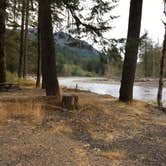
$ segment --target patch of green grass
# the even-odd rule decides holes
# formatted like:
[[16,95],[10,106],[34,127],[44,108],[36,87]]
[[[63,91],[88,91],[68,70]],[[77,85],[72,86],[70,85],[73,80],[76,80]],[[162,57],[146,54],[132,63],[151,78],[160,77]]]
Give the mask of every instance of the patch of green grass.
[[35,85],[35,81],[31,80],[32,79],[27,79],[19,78],[16,73],[12,73],[8,71],[7,72],[7,76],[6,74],[7,79],[6,77],[8,83],[16,84],[24,86],[34,86]]
[[152,100],[148,101],[148,103],[154,106],[157,106],[157,100]]

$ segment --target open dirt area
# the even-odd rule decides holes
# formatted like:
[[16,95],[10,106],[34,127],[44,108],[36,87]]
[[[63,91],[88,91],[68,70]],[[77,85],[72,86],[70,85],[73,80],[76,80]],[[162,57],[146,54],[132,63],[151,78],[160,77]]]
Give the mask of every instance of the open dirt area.
[[79,110],[64,110],[57,105],[56,98],[52,97],[46,97],[43,90],[31,88],[22,88],[22,90],[18,90],[11,92],[6,92],[0,93],[0,166],[86,166],[166,166],[166,114],[146,103],[139,101],[135,101],[131,104],[125,104],[120,102],[115,98],[105,95],[104,96],[84,91],[76,91],[68,89],[63,89],[63,92],[69,94],[77,94],[79,98]]

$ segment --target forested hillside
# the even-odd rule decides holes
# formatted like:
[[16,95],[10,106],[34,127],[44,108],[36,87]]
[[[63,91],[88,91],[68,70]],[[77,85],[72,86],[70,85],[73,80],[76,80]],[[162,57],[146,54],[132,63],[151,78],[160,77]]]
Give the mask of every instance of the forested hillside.
[[[55,39],[57,43],[56,48],[58,52],[57,55],[57,71],[59,76],[91,76],[100,75],[101,72],[100,69],[101,64],[100,59],[100,53],[87,43],[85,46],[85,42],[80,40],[79,41],[73,38],[74,42],[72,42],[68,45],[63,43],[63,44],[59,42]],[[20,33],[19,31],[11,30],[7,30],[6,37],[6,52],[8,56],[7,57],[7,69],[11,72],[17,72],[19,60],[19,43],[20,39],[19,35]],[[27,69],[27,73],[30,74],[35,74],[37,69],[36,62],[37,64],[37,35],[31,31],[30,31],[28,39]],[[84,43],[81,46],[80,43]],[[78,43],[79,47],[74,45],[77,45]]]
[[[57,71],[59,76],[106,76],[110,77],[113,76],[120,77],[122,69],[123,53],[120,53],[120,50],[115,46],[108,50],[107,55],[100,52],[93,48],[93,46],[82,40],[71,37],[71,35],[62,32],[54,33],[54,38],[56,43],[57,55]],[[137,65],[137,69],[136,76],[138,78],[150,77],[157,78],[159,75],[159,68],[161,53],[161,46],[154,42],[149,38],[145,38],[141,43],[139,50],[139,60]],[[6,44],[7,64],[7,68],[9,72],[16,73],[18,68],[20,47],[19,43],[20,39],[20,32],[15,30],[7,30],[6,35]],[[28,74],[32,75],[36,74],[37,66],[36,67],[37,59],[37,35],[35,31],[31,29],[29,33],[28,42],[27,68]],[[56,34],[62,35],[62,39],[58,38]],[[166,72],[164,72],[164,73],[166,77]]]

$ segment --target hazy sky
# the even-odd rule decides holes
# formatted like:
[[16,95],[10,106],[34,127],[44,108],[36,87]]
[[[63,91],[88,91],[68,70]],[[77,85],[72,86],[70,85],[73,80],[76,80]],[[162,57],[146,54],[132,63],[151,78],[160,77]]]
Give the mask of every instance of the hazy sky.
[[[162,22],[163,12],[163,5],[162,0],[144,0],[143,7],[142,20],[141,33],[143,34],[144,31],[147,30],[149,35],[153,40],[157,42],[159,39],[160,43],[161,43],[163,39],[164,31],[164,27]],[[130,0],[120,0],[119,5],[115,10],[115,13],[120,16],[119,18],[113,21],[115,28],[111,32],[111,36],[117,38],[126,37],[127,33],[128,23],[129,10]]]

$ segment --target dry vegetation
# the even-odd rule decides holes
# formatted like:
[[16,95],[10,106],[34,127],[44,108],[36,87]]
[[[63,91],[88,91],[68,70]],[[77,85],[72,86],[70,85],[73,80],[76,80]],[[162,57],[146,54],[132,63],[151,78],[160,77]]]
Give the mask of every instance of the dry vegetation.
[[104,96],[82,91],[75,92],[72,90],[62,89],[67,93],[76,93],[79,97],[79,110],[61,110],[55,98],[44,97],[44,92],[39,89],[33,89],[32,87],[13,92],[7,92],[1,93],[0,98],[0,165],[4,166],[9,165],[35,165],[44,165],[84,166],[93,165],[91,166],[120,165],[128,166],[136,165],[141,166],[146,165],[155,166],[157,165],[166,166],[166,114],[143,102],[135,101],[130,105],[118,102],[115,98],[108,96]]

